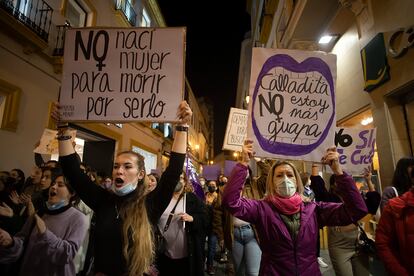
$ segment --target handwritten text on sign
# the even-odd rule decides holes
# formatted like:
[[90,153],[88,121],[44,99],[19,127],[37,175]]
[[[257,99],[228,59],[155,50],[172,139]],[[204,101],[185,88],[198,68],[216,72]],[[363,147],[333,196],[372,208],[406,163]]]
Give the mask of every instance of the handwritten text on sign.
[[251,118],[252,135],[260,146],[256,151],[261,156],[279,157],[312,161],[319,161],[323,153],[332,143],[334,135],[335,109],[335,95],[334,91],[336,74],[336,57],[333,55],[310,52],[254,48],[253,52],[252,71],[250,86],[250,95],[253,103],[248,107]]
[[64,70],[60,101],[63,106],[63,119],[70,121],[88,120],[97,121],[175,121],[177,108],[182,98],[184,74],[184,50],[185,28],[130,28],[128,29],[72,29],[67,31],[65,41]]
[[350,173],[357,174],[363,174],[365,169],[369,168],[373,161],[373,157],[375,152],[376,132],[376,128],[370,129],[337,128],[335,135],[335,144],[340,155],[339,161],[346,171]]
[[237,151],[241,151],[243,143],[246,137],[247,133],[247,123],[248,111],[243,109],[231,108],[229,116],[223,145],[223,149]]

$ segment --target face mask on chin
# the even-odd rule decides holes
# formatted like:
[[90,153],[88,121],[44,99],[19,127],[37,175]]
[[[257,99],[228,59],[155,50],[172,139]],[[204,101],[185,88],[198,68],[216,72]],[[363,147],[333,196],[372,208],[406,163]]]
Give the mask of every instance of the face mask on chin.
[[295,194],[296,190],[296,182],[286,176],[284,176],[284,178],[279,180],[276,184],[276,191],[278,195],[285,198],[289,198]]
[[63,199],[58,202],[54,204],[50,204],[47,200],[46,205],[46,206],[50,211],[57,210],[67,205],[69,203],[65,202],[67,201]]
[[138,184],[137,182],[131,182],[126,184],[121,187],[117,188],[114,180],[114,183],[112,187],[113,192],[118,196],[124,196],[129,194],[135,190],[137,188]]

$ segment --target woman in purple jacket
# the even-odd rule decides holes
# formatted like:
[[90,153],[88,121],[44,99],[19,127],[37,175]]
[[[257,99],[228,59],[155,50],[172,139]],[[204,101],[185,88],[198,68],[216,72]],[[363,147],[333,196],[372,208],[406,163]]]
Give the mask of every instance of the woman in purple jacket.
[[286,161],[276,162],[269,172],[266,185],[267,195],[263,200],[252,200],[241,197],[241,191],[248,172],[247,165],[253,152],[251,141],[245,141],[243,148],[242,161],[234,168],[229,182],[224,191],[222,204],[235,216],[250,223],[255,224],[261,244],[262,256],[259,275],[321,275],[317,261],[316,246],[318,229],[326,225],[347,225],[357,221],[367,214],[367,208],[354,183],[353,179],[342,171],[338,161],[339,155],[335,148],[328,149],[326,155],[322,158],[322,162],[329,165],[334,173],[337,186],[337,192],[343,199],[343,203],[303,202],[300,195],[303,191],[303,186],[298,172],[292,164]]

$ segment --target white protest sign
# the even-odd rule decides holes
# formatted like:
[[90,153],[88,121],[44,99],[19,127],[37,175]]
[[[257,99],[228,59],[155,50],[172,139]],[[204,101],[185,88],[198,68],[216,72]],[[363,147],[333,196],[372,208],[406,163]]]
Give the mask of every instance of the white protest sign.
[[[39,145],[35,148],[33,152],[41,154],[50,154],[48,155],[54,154],[58,154],[58,140],[56,139],[57,135],[57,130],[45,129],[41,137]],[[76,130],[71,129],[69,132],[72,137],[71,140],[74,141],[76,137]]]
[[184,58],[185,28],[131,28],[115,29],[83,28],[81,29],[71,29],[66,32],[62,85],[59,99],[62,106],[62,121],[111,121],[116,122],[139,121],[176,121],[176,110],[183,97],[184,85]]
[[242,151],[242,146],[247,134],[247,123],[248,111],[243,109],[231,108],[229,116],[223,145],[222,149],[225,150]]
[[340,155],[339,161],[345,171],[352,174],[364,174],[364,169],[369,169],[373,161],[373,157],[375,152],[376,132],[376,128],[368,129],[342,128],[337,128],[335,135],[335,144]]
[[301,51],[274,49],[253,48],[250,88],[249,118],[248,137],[253,139],[256,156],[311,161],[319,161],[327,148],[333,146],[335,126],[335,91],[336,69],[336,56],[319,52]]

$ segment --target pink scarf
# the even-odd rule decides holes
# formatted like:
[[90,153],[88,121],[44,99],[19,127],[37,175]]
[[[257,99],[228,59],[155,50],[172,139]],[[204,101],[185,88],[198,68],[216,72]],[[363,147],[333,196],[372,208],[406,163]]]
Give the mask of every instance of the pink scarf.
[[265,200],[273,204],[277,209],[280,213],[287,215],[291,215],[296,213],[300,211],[300,207],[302,202],[302,200],[301,196],[297,193],[294,194],[294,195],[289,198],[284,198],[276,195],[272,196],[266,196]]

